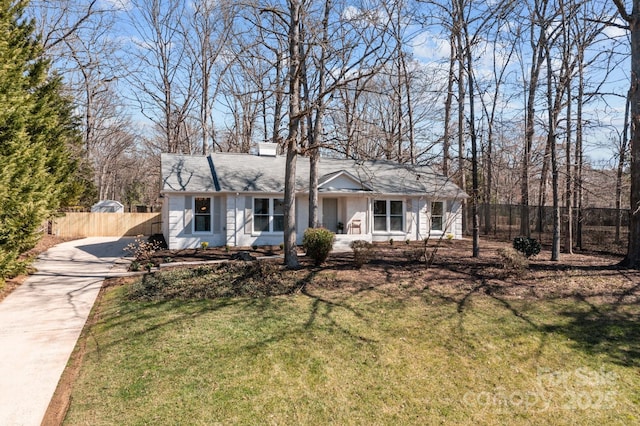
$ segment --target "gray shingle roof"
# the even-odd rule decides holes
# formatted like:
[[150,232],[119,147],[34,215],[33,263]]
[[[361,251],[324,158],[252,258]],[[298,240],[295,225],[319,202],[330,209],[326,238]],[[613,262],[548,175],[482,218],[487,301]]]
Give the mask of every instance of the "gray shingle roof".
[[[279,193],[284,191],[285,169],[285,157],[281,156],[272,157],[247,154],[223,153],[214,153],[209,156],[195,156],[175,154],[162,154],[161,159],[162,166],[163,192],[256,192]],[[383,160],[358,161],[349,159],[321,158],[319,164],[320,182],[342,171],[359,180],[363,188],[361,192],[401,195],[425,195],[442,198],[467,198],[466,194],[449,179],[434,171],[431,167],[405,165]],[[296,191],[301,192],[308,192],[309,173],[309,158],[298,156],[296,170]],[[329,188],[324,188],[323,192],[330,192]]]

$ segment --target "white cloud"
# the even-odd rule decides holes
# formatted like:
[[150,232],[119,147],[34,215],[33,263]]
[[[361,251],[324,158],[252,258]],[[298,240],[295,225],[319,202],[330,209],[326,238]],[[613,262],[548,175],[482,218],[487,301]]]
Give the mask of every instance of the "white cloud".
[[131,0],[102,0],[103,3],[109,6],[110,9],[125,11],[131,10],[132,6],[132,4]]
[[450,54],[450,46],[447,39],[429,32],[423,32],[415,37],[412,42],[412,47],[415,57],[420,60],[437,61],[449,58]]

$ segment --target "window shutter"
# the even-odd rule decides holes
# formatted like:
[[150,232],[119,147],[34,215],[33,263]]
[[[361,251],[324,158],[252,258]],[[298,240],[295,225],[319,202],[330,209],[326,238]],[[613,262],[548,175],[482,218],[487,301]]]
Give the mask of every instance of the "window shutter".
[[212,199],[213,203],[213,232],[216,233],[221,233],[222,231],[221,218],[222,214],[221,210],[222,206],[222,202],[219,202],[219,198],[214,198]]
[[251,196],[245,196],[245,214],[244,233],[247,234],[251,234],[252,232],[252,218],[253,204],[253,200]]
[[406,233],[410,233],[412,232],[413,224],[413,200],[409,198],[406,202],[405,211],[405,231]]
[[193,213],[192,196],[185,196],[184,214],[183,218],[184,222],[184,235],[188,235],[192,234],[192,229]]
[[455,236],[456,230],[456,224],[454,219],[455,217],[455,210],[457,209],[456,202],[452,200],[447,200],[449,201],[444,201],[444,212],[445,210],[444,222],[446,229],[448,233],[453,233]]

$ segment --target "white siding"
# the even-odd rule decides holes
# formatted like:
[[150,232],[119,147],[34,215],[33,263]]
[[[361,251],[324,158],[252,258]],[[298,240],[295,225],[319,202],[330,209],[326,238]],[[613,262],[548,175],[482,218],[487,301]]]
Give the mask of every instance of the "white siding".
[[[214,197],[214,209],[219,209],[222,229],[212,234],[191,234],[185,231],[185,198],[194,196],[193,194],[165,195],[163,210],[163,234],[170,249],[197,248],[202,241],[206,241],[212,246],[240,246],[249,247],[253,245],[278,245],[284,242],[284,233],[259,234],[251,231],[250,226],[245,233],[245,224],[248,219],[245,214],[245,206],[253,200],[253,195],[240,195],[230,194]],[[431,219],[431,201],[420,198],[405,199],[406,212],[405,217],[405,233],[378,234],[371,236],[371,200],[365,196],[339,197],[338,212],[338,220],[345,224],[345,232],[349,234],[351,221],[360,219],[363,238],[375,241],[386,241],[390,238],[397,240],[421,240],[429,236],[438,238],[442,233],[430,233]],[[445,233],[452,233],[456,239],[462,238],[461,202],[448,200],[445,204]],[[301,244],[303,235],[308,225],[308,196],[304,194],[296,198],[297,243]],[[264,194],[260,197],[282,197],[282,194]]]
[[[243,225],[244,207],[241,212],[243,214],[240,216],[239,213],[238,205],[245,205],[239,201],[244,201],[244,197],[241,197],[233,195],[228,195],[226,199],[225,220],[226,238],[225,245],[233,246],[237,246],[238,233],[243,231]],[[240,222],[238,219],[239,215],[240,217]]]
[[462,232],[462,204],[458,201],[450,201],[451,205],[449,207],[449,219],[451,223],[449,232],[453,234],[455,239],[460,239],[463,237]]
[[[189,229],[185,231],[185,226],[190,226],[190,221],[185,224],[185,198],[193,196],[189,194],[172,195],[165,196],[165,200],[169,199],[167,210],[163,209],[163,223],[165,239],[169,248],[174,249],[195,248],[200,247],[200,243],[204,241],[208,242],[212,246],[220,246],[225,244],[225,237],[224,232],[220,232],[207,234],[191,234]],[[220,197],[214,197],[214,209],[224,209],[224,199]]]
[[332,188],[339,189],[358,190],[362,189],[361,185],[348,176],[340,175],[323,185],[323,187],[327,187]]
[[430,233],[430,223],[429,204],[425,199],[421,198],[413,201],[417,209],[417,220],[418,222],[416,240],[422,240],[428,237]]
[[437,238],[443,235],[446,237],[447,234],[453,234],[455,239],[460,239],[463,237],[462,232],[462,213],[460,201],[448,200],[434,200],[437,201],[441,201],[445,203],[443,221],[444,231],[430,231],[431,223],[431,200],[426,204],[425,227],[426,235]]
[[302,239],[305,231],[308,227],[309,219],[309,198],[307,194],[296,197],[296,230],[297,244],[302,244]]
[[[367,199],[363,197],[358,198],[344,198],[345,210],[345,232],[349,234],[353,232],[351,226],[353,220],[360,220],[361,234],[366,234],[368,229],[367,212]],[[358,235],[357,230],[354,230],[355,234]]]

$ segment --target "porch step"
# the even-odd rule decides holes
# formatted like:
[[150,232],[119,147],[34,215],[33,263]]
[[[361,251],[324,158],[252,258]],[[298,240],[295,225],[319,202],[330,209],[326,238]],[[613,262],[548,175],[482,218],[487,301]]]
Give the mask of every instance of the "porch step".
[[332,251],[335,252],[340,252],[351,251],[350,243],[357,240],[363,240],[370,241],[370,236],[364,235],[354,234],[356,235],[350,234],[336,234],[335,238]]

